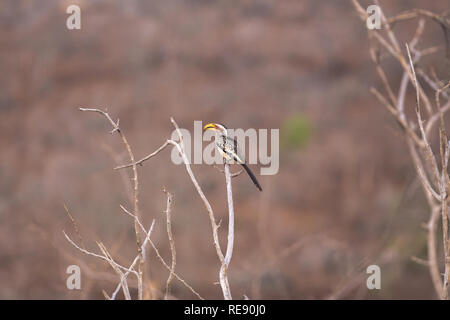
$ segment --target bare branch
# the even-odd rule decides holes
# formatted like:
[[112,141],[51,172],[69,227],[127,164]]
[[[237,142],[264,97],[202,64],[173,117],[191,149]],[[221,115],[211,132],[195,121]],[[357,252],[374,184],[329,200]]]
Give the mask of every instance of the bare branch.
[[229,218],[228,235],[227,249],[225,259],[225,263],[227,268],[228,268],[232,255],[233,251],[234,239],[234,209],[232,193],[231,177],[229,164],[225,163],[225,168],[224,166],[226,183],[227,194],[227,198]]
[[63,205],[66,212],[74,228],[75,232],[77,235],[80,241],[81,247],[84,248],[85,248],[85,246],[83,240],[79,231],[78,225],[77,225],[75,220],[70,213],[68,208],[67,207],[65,203]]
[[165,214],[166,212],[166,222],[167,232],[169,240],[170,249],[171,251],[172,261],[170,269],[170,273],[166,283],[165,301],[166,300],[167,300],[170,293],[170,285],[173,279],[176,263],[176,253],[175,244],[172,232],[171,223],[171,213],[172,201],[172,197],[171,193],[170,193],[164,189],[164,191],[167,195],[167,204]]
[[424,144],[424,151],[426,155],[426,159],[430,164],[430,170],[434,179],[434,182],[437,187],[440,183],[440,176],[438,167],[430,145],[424,128],[422,119],[421,115],[420,102],[420,87],[418,83],[415,71],[408,44],[406,44],[406,47],[410,63],[411,70],[413,77],[413,83],[416,90],[416,109],[415,107],[417,118],[418,124],[422,137]]
[[119,276],[122,289],[126,300],[131,300],[131,297],[126,279],[123,272],[119,269],[109,253],[108,252],[105,246],[101,242],[97,242],[98,245],[100,249],[103,253],[109,263]]
[[160,146],[157,150],[141,159],[133,163],[128,164],[115,167],[114,170],[116,170],[131,167],[134,165],[140,165],[142,166],[144,162],[148,160],[156,155],[161,151],[169,144],[167,140],[163,145]]
[[427,225],[428,233],[428,242],[427,240],[428,247],[427,249],[428,253],[428,257],[430,272],[435,290],[440,297],[442,290],[443,285],[442,282],[441,277],[437,263],[438,257],[437,259],[436,238],[436,225],[439,215],[439,208],[433,208],[431,212],[430,218]]
[[384,104],[389,111],[396,117],[396,119],[400,125],[404,130],[411,138],[414,142],[417,145],[421,147],[423,146],[423,142],[411,128],[406,122],[399,114],[395,108],[391,105],[377,89],[373,88],[369,89],[377,98],[380,102]]
[[[65,237],[75,248],[84,253],[101,259],[109,262],[107,257],[89,251],[79,246],[66,234],[64,230],[63,229],[63,233]],[[117,267],[124,270],[128,270],[128,269],[116,263]]]
[[442,291],[442,299],[448,300],[448,291],[450,271],[450,249],[448,227],[448,219],[449,221],[448,212],[447,198],[450,188],[450,179],[448,172],[449,145],[444,122],[443,114],[441,110],[440,99],[440,93],[448,87],[450,86],[450,81],[446,86],[436,91],[435,97],[438,110],[440,117],[440,150],[442,171],[441,186],[441,209],[443,232],[443,238],[444,258],[445,264],[444,281]]

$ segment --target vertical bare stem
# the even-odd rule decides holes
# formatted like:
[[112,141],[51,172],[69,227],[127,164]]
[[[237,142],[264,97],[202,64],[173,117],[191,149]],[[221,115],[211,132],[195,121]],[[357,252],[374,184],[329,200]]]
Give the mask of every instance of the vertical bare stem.
[[438,294],[442,291],[442,284],[441,277],[437,263],[438,259],[436,249],[436,225],[439,215],[439,208],[433,208],[431,212],[430,218],[427,225],[428,231],[428,248],[427,248],[429,258],[430,272],[435,290]]
[[234,207],[233,203],[231,179],[229,164],[225,163],[225,173],[227,193],[228,211],[229,216],[228,235],[227,252],[226,250],[225,263],[228,270],[229,263],[232,257],[233,252],[234,240]]
[[442,299],[449,300],[448,291],[450,268],[450,254],[448,228],[448,207],[447,200],[450,183],[450,179],[448,173],[449,146],[448,142],[448,138],[446,133],[444,120],[440,102],[440,96],[441,90],[444,90],[450,86],[450,81],[446,86],[436,91],[436,104],[438,109],[440,120],[440,150],[442,171],[441,180],[441,208],[443,232],[444,264],[445,262],[444,281],[442,291]]
[[166,283],[166,290],[164,299],[167,300],[170,294],[170,285],[174,277],[174,273],[176,264],[176,253],[175,244],[172,232],[171,221],[172,194],[165,190],[164,191],[167,195],[167,204],[165,214],[166,212],[166,220],[167,232],[169,240],[170,247],[172,259],[172,261],[170,269],[170,273]]

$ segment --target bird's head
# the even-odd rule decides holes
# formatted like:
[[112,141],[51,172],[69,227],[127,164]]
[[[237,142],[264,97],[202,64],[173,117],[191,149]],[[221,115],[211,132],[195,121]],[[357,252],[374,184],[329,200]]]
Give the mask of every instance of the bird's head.
[[216,123],[208,123],[203,127],[203,131],[212,130],[216,132],[216,133],[219,132],[223,134],[227,134],[227,129],[224,125]]

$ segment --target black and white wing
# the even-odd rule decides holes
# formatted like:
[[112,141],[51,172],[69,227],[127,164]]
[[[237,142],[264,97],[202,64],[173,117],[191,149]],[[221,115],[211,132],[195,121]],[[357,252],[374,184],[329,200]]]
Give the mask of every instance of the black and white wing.
[[219,149],[223,152],[223,156],[228,160],[233,160],[240,164],[244,164],[245,162],[245,155],[240,149],[238,146],[236,138],[232,138],[224,135],[221,135],[218,142],[216,142]]

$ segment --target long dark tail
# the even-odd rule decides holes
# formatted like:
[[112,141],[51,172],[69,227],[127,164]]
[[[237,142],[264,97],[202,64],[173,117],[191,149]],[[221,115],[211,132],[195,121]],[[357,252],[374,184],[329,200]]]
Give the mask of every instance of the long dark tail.
[[255,176],[247,165],[244,163],[245,164],[241,164],[248,174],[251,179],[255,185],[259,190],[260,191],[262,191],[262,188],[257,180]]

